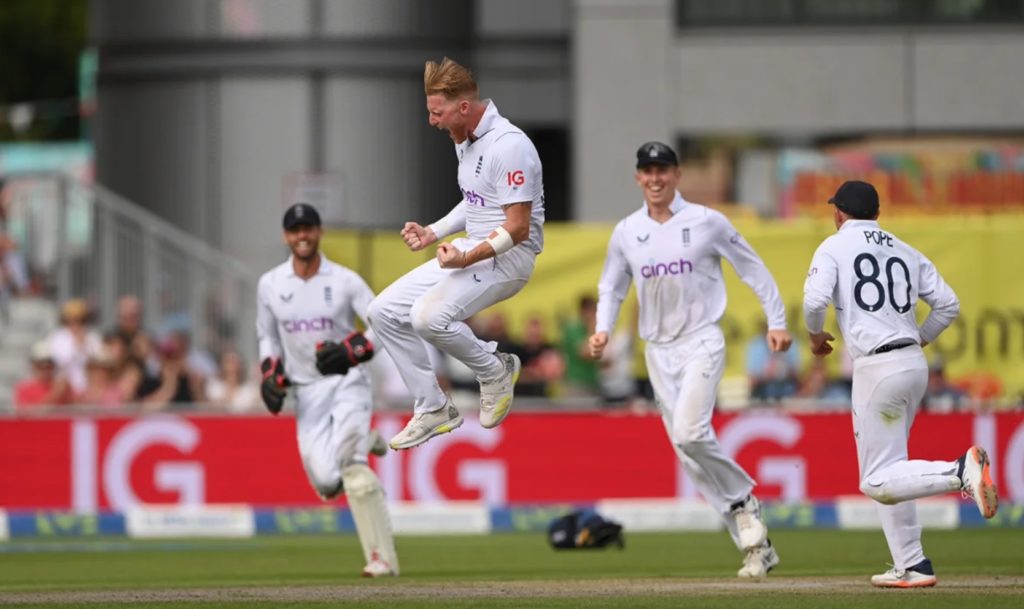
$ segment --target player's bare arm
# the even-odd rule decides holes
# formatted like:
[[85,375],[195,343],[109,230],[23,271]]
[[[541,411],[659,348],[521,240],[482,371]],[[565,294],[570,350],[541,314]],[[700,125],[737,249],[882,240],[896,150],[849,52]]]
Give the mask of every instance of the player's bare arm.
[[518,244],[529,238],[532,202],[518,202],[504,206],[503,210],[506,216],[506,220],[498,230],[492,231],[488,239],[467,252],[462,252],[448,242],[440,243],[437,250],[437,258],[442,268],[465,268],[477,262],[491,258],[500,253],[497,249],[495,244],[500,242],[502,230],[511,240],[512,245]]
[[424,227],[415,222],[406,222],[401,232],[403,240],[411,251],[419,251],[437,241],[437,237],[429,226]]
[[829,355],[833,352],[833,347],[830,342],[836,339],[830,333],[826,332],[817,333],[809,332],[809,338],[811,350],[815,356],[822,357]]
[[588,339],[589,353],[590,357],[594,359],[600,359],[603,355],[604,350],[608,343],[609,338],[607,332],[597,332]]
[[788,351],[792,343],[792,336],[786,329],[776,329],[774,330],[769,330],[766,335],[767,343],[772,352],[781,352]]

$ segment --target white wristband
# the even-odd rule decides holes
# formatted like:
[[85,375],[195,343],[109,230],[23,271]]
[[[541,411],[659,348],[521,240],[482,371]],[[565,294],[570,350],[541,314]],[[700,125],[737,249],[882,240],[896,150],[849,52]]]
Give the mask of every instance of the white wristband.
[[501,226],[495,229],[495,236],[489,237],[486,241],[493,248],[496,256],[508,251],[515,245],[511,236],[505,228]]

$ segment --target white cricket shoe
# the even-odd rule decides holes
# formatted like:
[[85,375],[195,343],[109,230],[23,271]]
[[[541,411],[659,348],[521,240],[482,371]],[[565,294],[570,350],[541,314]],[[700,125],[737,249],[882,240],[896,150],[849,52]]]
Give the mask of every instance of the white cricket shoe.
[[759,500],[751,494],[744,501],[734,505],[730,513],[736,521],[738,529],[738,535],[742,551],[749,552],[757,548],[767,541],[767,527],[761,517]]
[[907,569],[898,569],[894,567],[882,574],[872,576],[871,582],[875,587],[898,588],[914,588],[935,586],[937,582],[930,560],[926,558],[921,562]]
[[379,457],[386,455],[388,450],[388,445],[387,443],[376,429],[372,429],[369,434],[370,440],[370,444],[369,453]]
[[766,539],[765,543],[747,552],[744,557],[743,566],[736,574],[742,578],[758,578],[765,577],[773,568],[779,564],[780,560],[776,551],[770,541],[770,539]]
[[964,498],[974,498],[980,512],[986,519],[990,519],[996,514],[998,507],[998,499],[997,488],[992,479],[989,459],[985,450],[977,446],[972,446],[962,458],[963,468],[961,476],[961,491]]
[[512,403],[515,384],[520,376],[521,366],[520,359],[514,354],[498,353],[505,366],[505,373],[499,378],[490,382],[480,381],[480,407],[479,416],[481,425],[485,428],[493,428],[500,424],[508,414]]
[[422,413],[415,413],[403,430],[393,437],[390,442],[390,447],[396,450],[407,449],[420,445],[435,436],[450,432],[462,425],[463,420],[449,395],[446,405],[437,411]]
[[398,576],[398,571],[394,569],[385,561],[380,558],[375,551],[372,556],[372,560],[362,569],[362,576],[374,578],[379,577],[393,577]]

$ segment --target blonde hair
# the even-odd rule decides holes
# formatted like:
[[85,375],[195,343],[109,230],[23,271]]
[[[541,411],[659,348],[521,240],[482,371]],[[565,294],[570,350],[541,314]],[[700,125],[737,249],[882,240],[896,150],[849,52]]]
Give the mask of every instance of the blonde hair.
[[449,99],[468,97],[474,100],[478,95],[478,86],[470,70],[445,56],[441,63],[430,61],[425,62],[424,79],[424,86],[426,95],[440,94]]

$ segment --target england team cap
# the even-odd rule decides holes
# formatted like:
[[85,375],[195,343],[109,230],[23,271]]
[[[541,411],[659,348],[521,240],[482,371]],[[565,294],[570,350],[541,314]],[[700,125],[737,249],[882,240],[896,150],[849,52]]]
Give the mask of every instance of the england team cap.
[[311,205],[306,203],[296,203],[289,208],[284,215],[282,224],[284,229],[287,230],[299,225],[321,226],[321,220],[320,216],[316,209]]
[[637,151],[637,161],[636,165],[637,169],[652,165],[678,166],[678,159],[676,153],[667,145],[663,143],[655,141],[651,141],[643,144]]
[[829,199],[828,203],[832,204],[842,211],[856,218],[866,219],[874,217],[879,211],[879,200],[877,192],[873,185],[866,182],[853,180],[844,182],[838,189],[833,197]]

